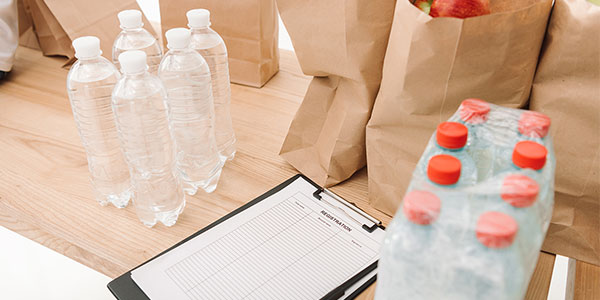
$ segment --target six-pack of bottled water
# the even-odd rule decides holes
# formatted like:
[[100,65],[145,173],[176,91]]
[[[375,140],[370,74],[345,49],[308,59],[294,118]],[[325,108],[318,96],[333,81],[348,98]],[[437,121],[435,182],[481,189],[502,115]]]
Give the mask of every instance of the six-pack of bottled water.
[[464,100],[458,110],[448,121],[439,124],[416,167],[412,180],[399,209],[388,227],[379,263],[376,299],[523,299],[543,241],[551,218],[553,205],[555,161],[551,139],[549,135],[550,119],[541,113],[501,107],[476,99]]
[[103,57],[98,38],[91,36],[82,37],[72,41],[77,61],[72,67],[67,79],[67,88],[77,126],[87,155],[91,181],[96,198],[102,206],[111,203],[117,207],[125,207],[132,198],[139,218],[148,227],[159,221],[168,226],[173,226],[185,205],[185,194],[195,195],[199,188],[209,193],[216,189],[224,163],[235,156],[235,140],[230,113],[230,86],[226,47],[221,37],[210,28],[210,15],[207,9],[195,9],[187,12],[189,28],[175,28],[166,32],[168,52],[164,55],[155,37],[143,28],[141,11],[126,10],[119,13],[118,17],[122,30],[113,44],[112,63]]

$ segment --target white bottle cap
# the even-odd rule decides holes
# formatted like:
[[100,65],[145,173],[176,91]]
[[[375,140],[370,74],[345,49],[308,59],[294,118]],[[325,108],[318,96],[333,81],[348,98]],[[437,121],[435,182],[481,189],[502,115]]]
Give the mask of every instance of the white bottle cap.
[[175,28],[168,30],[165,34],[168,43],[167,46],[170,49],[184,49],[188,47],[190,43],[190,39],[191,35],[190,30],[185,28]]
[[130,74],[139,73],[144,71],[147,69],[146,58],[146,53],[142,51],[138,50],[130,50],[123,53],[119,55],[118,59],[122,69],[122,73]]
[[191,9],[193,10],[189,10],[186,14],[188,21],[188,26],[191,28],[199,28],[206,27],[211,25],[210,20],[210,13],[208,10],[204,9]]
[[93,36],[85,36],[75,39],[72,43],[73,47],[75,51],[75,57],[79,59],[96,57],[102,54],[102,52],[100,49],[100,41],[97,37]]
[[142,19],[142,15],[140,11],[138,10],[124,10],[118,13],[118,18],[120,22],[120,25],[122,29],[130,29],[139,28],[143,26]]

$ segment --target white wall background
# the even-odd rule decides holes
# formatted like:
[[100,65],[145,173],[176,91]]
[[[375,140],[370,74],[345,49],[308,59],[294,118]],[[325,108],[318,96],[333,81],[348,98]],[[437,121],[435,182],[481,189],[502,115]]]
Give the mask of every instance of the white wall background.
[[[149,20],[155,22],[160,22],[160,18],[159,5],[158,0],[137,0],[137,1],[141,8],[144,13]],[[289,50],[293,50],[292,44],[289,36],[281,20],[279,20],[279,47],[283,49]]]

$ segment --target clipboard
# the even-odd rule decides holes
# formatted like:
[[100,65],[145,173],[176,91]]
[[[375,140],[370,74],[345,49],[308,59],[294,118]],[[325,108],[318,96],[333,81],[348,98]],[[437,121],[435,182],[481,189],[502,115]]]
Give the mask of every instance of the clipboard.
[[[149,300],[149,298],[136,283],[131,276],[131,272],[150,262],[187,242],[229,219],[267,198],[277,193],[298,179],[302,178],[316,188],[313,197],[324,202],[337,211],[342,212],[350,218],[358,222],[358,216],[370,221],[366,223],[362,222],[361,228],[370,233],[379,228],[383,230],[385,229],[380,221],[367,214],[361,210],[352,203],[348,202],[334,193],[321,187],[305,176],[301,174],[297,174],[289,179],[251,201],[233,211],[181,241],[152,258],[108,283],[107,287],[115,297],[120,300]],[[349,279],[322,298],[327,300],[338,299],[343,296],[346,299],[353,299],[373,283],[376,279],[376,272],[377,262],[375,262]],[[352,286],[361,280],[365,282],[349,295],[345,296],[345,291]],[[365,276],[372,276],[365,280]]]

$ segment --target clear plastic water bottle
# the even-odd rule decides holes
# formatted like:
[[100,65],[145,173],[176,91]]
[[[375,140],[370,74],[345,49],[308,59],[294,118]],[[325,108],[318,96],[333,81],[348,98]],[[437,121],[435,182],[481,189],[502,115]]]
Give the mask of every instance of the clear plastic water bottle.
[[[531,141],[542,145],[547,149],[546,164],[551,164],[553,169],[555,169],[555,159],[553,151],[553,147],[551,139],[546,138],[548,134],[551,123],[551,121],[549,117],[541,113],[532,111],[526,111],[521,114],[518,125],[518,129],[519,133],[517,141]],[[550,168],[545,168],[541,171],[544,182],[553,184],[554,179],[550,172]]]
[[386,235],[381,249],[378,267],[378,275],[375,299],[379,300],[394,299],[442,299],[445,281],[440,279],[440,275],[448,274],[446,269],[448,265],[445,261],[447,247],[440,247],[441,226],[437,223],[442,204],[438,196],[432,192],[421,190],[412,190],[405,195],[401,207],[386,230]]
[[[472,185],[476,183],[478,178],[476,165],[474,160],[465,149],[468,137],[468,130],[465,125],[455,122],[443,122],[438,125],[435,135],[435,147],[432,147],[428,152],[424,154],[426,163],[432,157],[441,154],[445,154],[453,156],[459,159],[461,163],[461,175],[460,182],[464,185]],[[426,169],[427,167],[423,162],[420,167]]]
[[515,240],[519,230],[519,225],[514,218],[504,213],[495,211],[487,211],[479,216],[474,227],[475,234],[470,234],[468,239],[460,248],[460,255],[448,262],[455,267],[451,271],[454,275],[446,292],[447,296],[442,299],[523,299],[528,285],[525,267],[525,263],[522,258]]
[[171,132],[175,143],[177,168],[185,184],[184,190],[191,195],[195,194],[199,187],[210,193],[215,190],[220,176],[223,163],[220,158],[215,139],[214,130],[214,110],[211,89],[211,74],[205,61],[199,53],[189,47],[190,39],[190,31],[185,28],[175,28],[166,32],[166,36],[169,50],[165,55],[160,65],[158,73],[167,91],[167,103],[169,110],[169,120]]
[[159,78],[147,72],[146,55],[143,51],[134,50],[125,52],[118,57],[122,67],[123,76],[116,85],[112,95],[113,107],[120,139],[128,164],[135,193],[134,202],[137,214],[144,225],[152,227],[158,220],[168,227],[174,225],[185,204],[184,194],[176,173],[172,142],[168,126],[166,100],[166,92]]
[[544,145],[545,137],[547,136],[551,123],[551,121],[549,117],[541,113],[533,111],[525,111],[520,115],[518,126],[519,136],[518,141],[531,140]]
[[143,28],[142,13],[138,10],[125,10],[118,13],[118,18],[120,22],[120,26],[122,30],[117,37],[114,42],[112,50],[112,58],[113,62],[118,69],[120,69],[120,64],[118,59],[121,53],[130,50],[140,50],[146,53],[150,73],[156,74],[162,57],[162,50],[156,38],[145,29]]
[[512,155],[512,163],[508,169],[514,171],[520,171],[526,169],[530,169],[536,171],[534,174],[536,181],[543,183],[544,179],[541,171],[545,166],[548,153],[547,149],[541,144],[531,141],[521,141],[515,144]]
[[466,185],[461,182],[461,164],[460,160],[453,156],[445,154],[441,154],[430,157],[428,164],[426,178],[413,177],[407,192],[416,191],[430,191],[436,194],[443,202],[442,213],[438,222],[445,230],[444,235],[457,239],[464,235],[463,223],[471,217],[471,205],[468,197],[464,194],[463,189],[471,185]]
[[121,76],[116,68],[106,59],[102,57],[98,37],[86,36],[74,40],[73,45],[78,61],[72,66],[67,78],[67,88],[75,121],[84,147],[86,151],[91,181],[96,199],[103,206],[109,203],[121,208],[126,206],[132,196],[132,192],[127,165],[120,147],[111,104],[111,94],[114,86]]
[[461,122],[467,126],[469,134],[467,145],[467,151],[476,163],[477,169],[478,181],[482,181],[492,176],[493,172],[493,167],[495,159],[495,153],[493,145],[493,134],[486,125],[488,119],[488,115],[490,111],[490,105],[485,101],[477,99],[466,99],[460,104],[459,113]]
[[553,178],[549,173],[548,168],[543,168],[546,164],[548,153],[546,147],[541,144],[531,141],[521,141],[515,145],[512,156],[512,164],[508,169],[508,171],[514,171],[529,172],[526,174],[537,181],[540,186],[540,200],[541,213],[543,217],[544,229],[545,230],[549,224],[552,213],[554,196],[554,192],[551,187],[553,184]]
[[[473,211],[473,214],[478,215],[486,211],[491,210],[501,212],[511,216],[519,223],[519,232],[516,238],[518,242],[517,247],[525,261],[535,261],[538,255],[538,251],[533,251],[530,249],[539,249],[545,236],[541,203],[537,200],[540,193],[540,187],[537,182],[525,174],[530,174],[531,169],[521,172],[510,172],[502,173],[494,177],[483,185],[475,188],[481,189],[475,191],[471,194]],[[533,267],[533,264],[527,264]],[[530,271],[534,271],[532,267]]]
[[227,53],[226,47],[222,39],[215,31],[210,28],[210,14],[208,10],[204,9],[194,9],[187,12],[188,25],[191,30],[191,42],[190,47],[198,51],[206,61],[209,67],[212,78],[212,90],[214,102],[215,116],[215,133],[218,149],[223,160],[231,160],[235,157],[236,150],[235,146],[236,140],[232,125],[230,109],[231,94]]
[[461,170],[462,166],[460,160],[453,156],[445,154],[440,154],[431,157],[428,162],[427,171],[427,176],[429,188],[434,189],[442,187],[443,188],[453,188],[462,186],[466,186],[460,181],[461,177]]
[[[530,177],[523,174],[513,173],[508,173],[503,179],[499,196],[503,203],[499,202],[500,211],[512,216],[518,223],[520,227],[519,233],[517,237],[520,252],[525,261],[531,261],[536,259],[538,255],[530,249],[537,249],[541,248],[545,235],[541,203],[538,200],[540,189],[539,184]],[[529,271],[533,272],[533,268]]]
[[463,189],[472,186],[462,182],[462,165],[460,160],[453,156],[445,154],[432,156],[429,160],[427,170],[427,178],[425,181],[421,180],[413,180],[408,191],[417,190],[425,190],[433,192],[442,200],[442,213],[439,219],[439,224],[444,230],[444,235],[441,237],[452,237],[452,239],[460,239],[466,232],[462,225],[471,218],[471,204]]
[[541,113],[532,111],[526,111],[521,113],[518,120],[517,126],[510,128],[512,132],[511,139],[510,141],[497,145],[497,150],[495,170],[503,170],[511,165],[511,156],[515,145],[519,142],[528,140],[536,142],[543,145],[548,149],[552,149],[552,145],[550,145],[550,141],[545,138],[547,136],[551,122],[549,117]]

